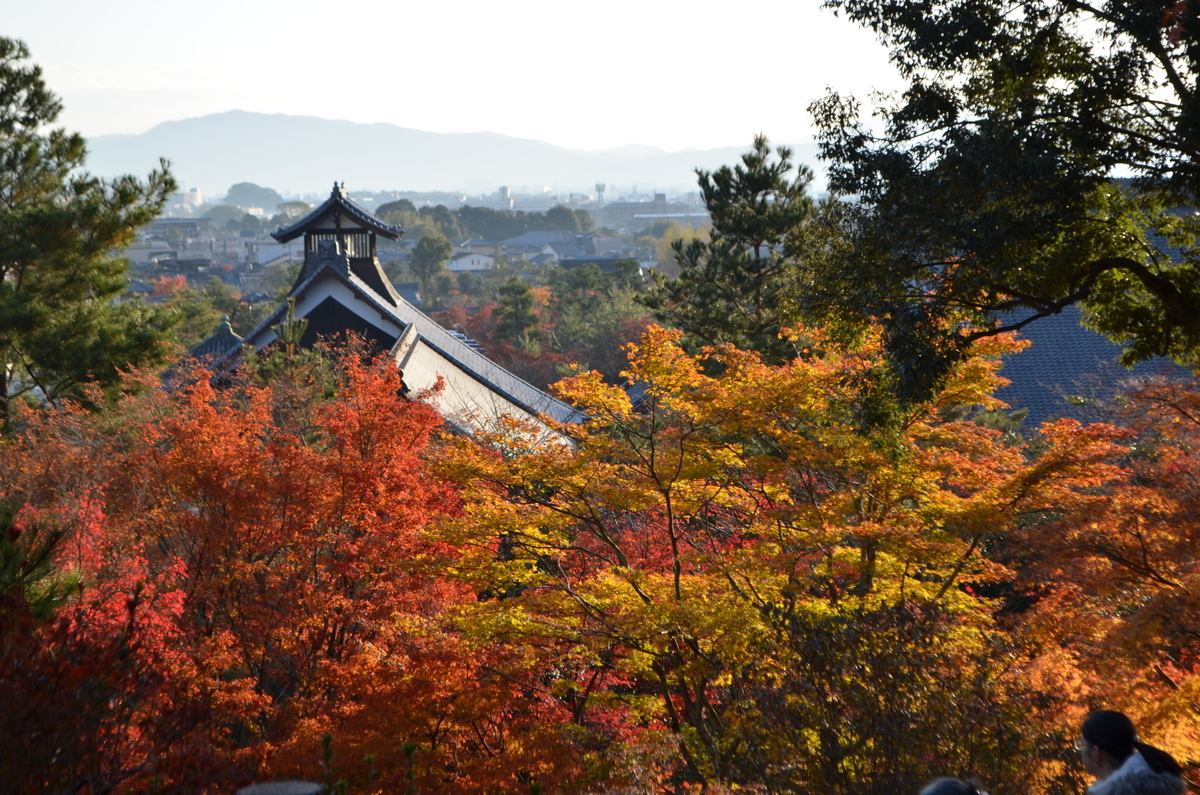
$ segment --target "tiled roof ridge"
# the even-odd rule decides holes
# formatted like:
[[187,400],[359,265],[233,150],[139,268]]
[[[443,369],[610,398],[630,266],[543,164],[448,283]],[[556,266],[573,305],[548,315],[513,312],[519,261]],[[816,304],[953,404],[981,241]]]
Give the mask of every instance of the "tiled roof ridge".
[[282,227],[270,234],[280,243],[286,242],[302,234],[307,224],[319,217],[335,204],[346,214],[359,222],[392,239],[397,239],[404,234],[404,230],[397,226],[385,223],[351,200],[345,190],[335,182],[329,198],[301,219],[286,227]]
[[216,361],[224,359],[227,353],[237,348],[244,338],[239,336],[233,331],[228,315],[224,315],[215,332],[207,338],[189,349],[187,354],[197,359],[205,359],[209,357],[216,357]]
[[[400,297],[401,305],[394,307],[389,305],[378,296],[372,288],[352,272],[344,271],[325,259],[317,269],[291,291],[292,296],[301,293],[312,285],[320,275],[328,271],[362,295],[363,299],[402,330],[401,335],[412,326],[423,341],[440,354],[455,362],[469,375],[534,414],[547,413],[560,422],[583,416],[577,409],[527,382],[477,351]],[[541,397],[541,407],[526,399],[519,398],[512,390],[501,385],[486,371],[495,369],[514,380],[519,387]],[[277,324],[279,315],[286,310],[286,302],[261,322],[245,338],[251,340],[269,326]],[[233,348],[213,363],[213,367],[227,366],[232,355],[241,348]],[[397,310],[407,307],[413,314],[412,321],[402,317]]]

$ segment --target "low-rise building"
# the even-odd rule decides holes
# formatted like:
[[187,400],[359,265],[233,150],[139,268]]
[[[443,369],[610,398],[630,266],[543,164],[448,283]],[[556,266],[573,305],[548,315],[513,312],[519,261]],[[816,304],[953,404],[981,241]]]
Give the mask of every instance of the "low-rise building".
[[445,269],[452,272],[461,272],[484,271],[493,269],[495,265],[495,258],[489,255],[468,251],[459,251],[452,255]]

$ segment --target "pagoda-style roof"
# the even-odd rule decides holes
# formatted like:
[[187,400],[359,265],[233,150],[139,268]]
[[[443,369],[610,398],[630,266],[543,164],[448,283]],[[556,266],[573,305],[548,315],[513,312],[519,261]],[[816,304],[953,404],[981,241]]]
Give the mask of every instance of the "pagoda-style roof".
[[311,230],[328,231],[341,226],[346,220],[354,226],[345,226],[345,232],[352,232],[355,226],[390,240],[399,239],[404,233],[404,229],[383,222],[351,200],[343,185],[339,186],[335,181],[330,197],[307,215],[292,225],[278,229],[271,234],[277,241],[284,243],[294,239]]
[[[485,356],[463,337],[445,329],[402,298],[392,305],[351,269],[344,254],[314,257],[310,271],[291,291],[296,318],[308,321],[300,346],[310,346],[320,338],[351,330],[379,349],[388,351],[401,369],[404,386],[415,393],[431,390],[431,401],[449,424],[465,431],[487,427],[503,414],[534,419],[543,413],[558,422],[577,423],[584,417],[577,409],[531,385]],[[288,305],[285,301],[239,343],[209,365],[218,372],[236,366],[245,344],[260,350],[277,340],[277,325],[287,317]]]
[[227,315],[222,317],[215,333],[203,341],[194,346],[187,352],[189,356],[203,361],[220,359],[233,350],[239,348],[244,340],[233,331]]

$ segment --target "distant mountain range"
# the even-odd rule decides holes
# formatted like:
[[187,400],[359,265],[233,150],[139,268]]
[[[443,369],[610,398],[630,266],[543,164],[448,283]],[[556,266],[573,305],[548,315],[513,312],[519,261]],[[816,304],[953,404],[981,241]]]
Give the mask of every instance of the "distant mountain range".
[[[140,135],[106,135],[89,139],[88,170],[98,175],[146,174],[163,156],[172,162],[172,169],[182,188],[198,188],[209,196],[221,196],[233,183],[251,182],[295,195],[327,191],[335,179],[353,190],[450,190],[482,195],[506,184],[512,189],[549,187],[558,192],[593,192],[595,183],[607,183],[611,200],[634,184],[642,192],[695,188],[695,167],[710,169],[735,162],[750,147],[751,130],[744,146],[674,152],[636,144],[600,151],[572,150],[539,141],[486,132],[449,134],[426,132],[385,123],[365,124],[306,116],[233,111],[160,124]],[[816,167],[813,144],[792,145],[799,161]]]

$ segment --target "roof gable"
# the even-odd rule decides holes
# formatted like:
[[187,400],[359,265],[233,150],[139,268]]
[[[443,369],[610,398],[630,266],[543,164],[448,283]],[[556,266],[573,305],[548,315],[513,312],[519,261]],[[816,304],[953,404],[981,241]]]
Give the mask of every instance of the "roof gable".
[[330,230],[338,228],[348,231],[359,229],[369,231],[390,240],[397,240],[404,234],[404,230],[397,226],[384,223],[351,200],[344,188],[335,183],[329,198],[315,209],[294,224],[279,229],[272,233],[272,237],[282,243],[296,238],[311,230]]
[[[528,383],[491,360],[401,298],[395,307],[386,302],[359,277],[330,259],[321,261],[311,274],[291,290],[291,297],[296,299],[296,318],[310,318],[310,330],[328,335],[338,331],[353,330],[364,334],[378,345],[392,347],[391,353],[402,367],[417,343],[434,357],[422,354],[426,360],[438,362],[434,366],[453,369],[439,374],[449,381],[463,384],[470,382],[478,384],[478,394],[492,394],[494,404],[489,410],[501,412],[503,404],[508,403],[532,415],[545,414],[558,422],[579,422],[583,416],[576,409]],[[273,328],[286,316],[287,306],[285,302],[244,339],[259,350],[277,339]],[[215,362],[216,367],[231,367],[240,351],[240,346]],[[471,402],[484,410],[488,402],[475,397]]]

